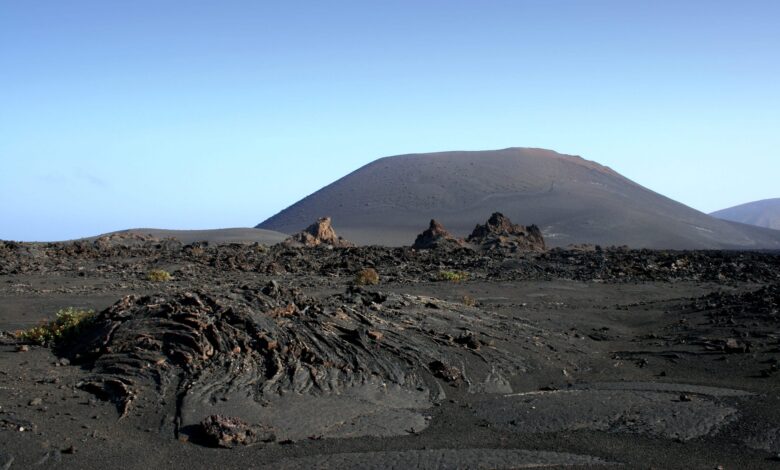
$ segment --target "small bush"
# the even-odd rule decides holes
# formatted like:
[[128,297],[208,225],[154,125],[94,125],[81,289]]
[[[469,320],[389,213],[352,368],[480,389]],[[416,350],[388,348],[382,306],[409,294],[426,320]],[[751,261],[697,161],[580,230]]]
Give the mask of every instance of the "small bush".
[[94,319],[95,313],[93,310],[78,309],[71,307],[58,310],[55,320],[18,332],[15,336],[20,340],[47,346],[53,346],[76,335]]
[[376,270],[372,268],[366,268],[357,273],[354,281],[355,285],[375,285],[379,284],[379,276]]
[[166,282],[171,280],[172,278],[171,274],[164,270],[160,269],[151,269],[147,274],[147,280],[154,282]]
[[453,282],[461,282],[467,280],[469,275],[465,272],[451,271],[439,271],[439,280]]

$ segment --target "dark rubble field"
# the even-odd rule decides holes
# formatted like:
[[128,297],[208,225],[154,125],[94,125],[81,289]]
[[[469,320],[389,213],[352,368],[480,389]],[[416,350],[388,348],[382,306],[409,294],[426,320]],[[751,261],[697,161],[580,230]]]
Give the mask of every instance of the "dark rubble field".
[[[192,244],[142,238],[50,244],[0,243],[0,469],[33,468],[276,468],[597,468],[620,465],[626,468],[744,469],[780,467],[780,256],[771,253],[638,251],[594,248],[516,254],[500,248],[485,252],[467,249],[355,248]],[[49,347],[19,340],[15,333],[51,319],[68,306],[97,312],[78,331]],[[372,267],[379,275],[378,285],[354,285],[359,272]],[[147,278],[153,268],[170,272],[171,280],[155,282]]]

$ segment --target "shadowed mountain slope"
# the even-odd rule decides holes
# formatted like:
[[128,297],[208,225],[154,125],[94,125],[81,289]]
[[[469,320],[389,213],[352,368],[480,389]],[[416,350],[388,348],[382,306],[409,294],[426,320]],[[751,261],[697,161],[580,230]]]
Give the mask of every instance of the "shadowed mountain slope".
[[297,232],[319,217],[331,215],[335,228],[346,238],[360,244],[410,245],[433,217],[457,236],[465,236],[493,212],[500,211],[518,224],[539,226],[550,247],[584,243],[654,248],[734,248],[741,249],[780,248],[780,232],[737,224],[716,219],[640,186],[608,168],[582,158],[540,149],[511,148],[503,150],[468,152],[464,151],[403,155],[379,159],[338,180],[261,223],[257,227],[287,233]]
[[780,230],[780,198],[775,198],[752,202],[713,212],[712,216],[720,219],[773,229]]

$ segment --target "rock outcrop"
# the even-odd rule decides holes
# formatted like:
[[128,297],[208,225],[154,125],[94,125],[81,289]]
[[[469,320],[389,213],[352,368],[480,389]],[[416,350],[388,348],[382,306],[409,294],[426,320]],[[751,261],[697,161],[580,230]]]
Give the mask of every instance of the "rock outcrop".
[[332,226],[332,222],[330,217],[322,217],[304,230],[288,238],[284,243],[288,245],[302,245],[308,247],[314,247],[326,245],[338,248],[343,248],[354,247],[354,244],[337,235]]
[[429,228],[417,236],[416,240],[412,246],[413,249],[437,249],[441,248],[448,249],[456,248],[465,246],[465,242],[461,239],[458,239],[453,236],[437,221],[432,219]]
[[514,224],[503,214],[497,212],[492,214],[484,225],[477,225],[466,241],[477,246],[484,250],[501,249],[507,249],[511,251],[523,251],[542,252],[546,250],[545,242],[540,229],[536,225],[526,226]]
[[204,443],[213,447],[232,448],[238,445],[249,445],[261,442],[272,442],[276,439],[272,431],[262,426],[252,425],[248,423],[240,418],[217,415],[213,415],[204,419],[201,424],[201,432]]
[[[60,353],[91,372],[78,387],[114,404],[123,418],[141,413],[170,413],[175,431],[210,446],[229,447],[276,440],[300,439],[315,435],[335,437],[369,435],[406,435],[411,425],[420,430],[428,425],[420,412],[446,396],[434,379],[443,377],[450,385],[474,389],[525,369],[525,357],[509,352],[504,346],[516,343],[518,331],[505,329],[505,317],[457,303],[428,298],[385,294],[352,286],[345,292],[321,298],[309,298],[299,290],[272,282],[263,287],[255,285],[229,292],[214,293],[182,291],[154,296],[128,296],[96,315],[93,321],[72,342],[62,346]],[[485,348],[489,341],[502,347]],[[432,301],[441,307],[432,311]]]
[[137,247],[156,243],[160,243],[164,241],[176,243],[176,240],[172,238],[163,239],[147,234],[124,232],[118,232],[116,233],[106,234],[95,239],[94,242],[95,246],[102,248],[125,247]]

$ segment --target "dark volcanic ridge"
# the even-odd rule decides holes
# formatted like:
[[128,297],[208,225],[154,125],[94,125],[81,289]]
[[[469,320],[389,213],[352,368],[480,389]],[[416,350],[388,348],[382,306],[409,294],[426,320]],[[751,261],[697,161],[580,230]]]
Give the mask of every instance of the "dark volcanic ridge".
[[143,239],[158,240],[174,239],[186,244],[201,242],[216,244],[247,243],[256,243],[270,245],[284,241],[289,235],[273,231],[254,228],[236,228],[189,230],[177,230],[146,228],[137,228],[133,229],[122,230],[80,240],[81,241],[93,241],[98,239],[121,240]]
[[640,186],[608,168],[581,158],[540,149],[511,148],[502,150],[475,152],[449,152],[405,155],[383,158],[363,167],[314,193],[257,226],[285,233],[295,233],[316,217],[329,213],[337,222],[341,234],[356,243],[401,246],[412,244],[421,227],[426,226],[432,218],[448,228],[455,238],[464,237],[488,214],[498,211],[514,220],[531,221],[538,225],[549,246],[558,247],[572,244],[625,245],[637,248],[680,249],[780,249],[780,231],[752,227],[716,219]]
[[690,281],[708,281],[771,282],[780,278],[780,258],[776,253],[712,251],[634,250],[621,247],[589,247],[585,249],[568,250],[556,248],[543,252],[519,252],[503,248],[486,251],[466,250],[447,251],[442,257],[442,250],[415,250],[410,247],[394,248],[375,246],[313,250],[307,247],[281,244],[268,247],[256,244],[213,245],[206,243],[184,245],[174,239],[127,245],[108,245],[96,242],[38,243],[0,242],[0,275],[36,274],[40,275],[76,271],[86,278],[100,278],[109,272],[117,272],[128,282],[145,281],[149,270],[162,266],[170,266],[174,279],[193,280],[200,267],[229,272],[261,273],[279,276],[319,275],[351,278],[367,266],[376,268],[387,282],[415,283],[423,279],[435,281],[440,270],[469,272],[471,279],[512,280],[542,280],[561,279],[614,282],[658,281],[663,282]]

